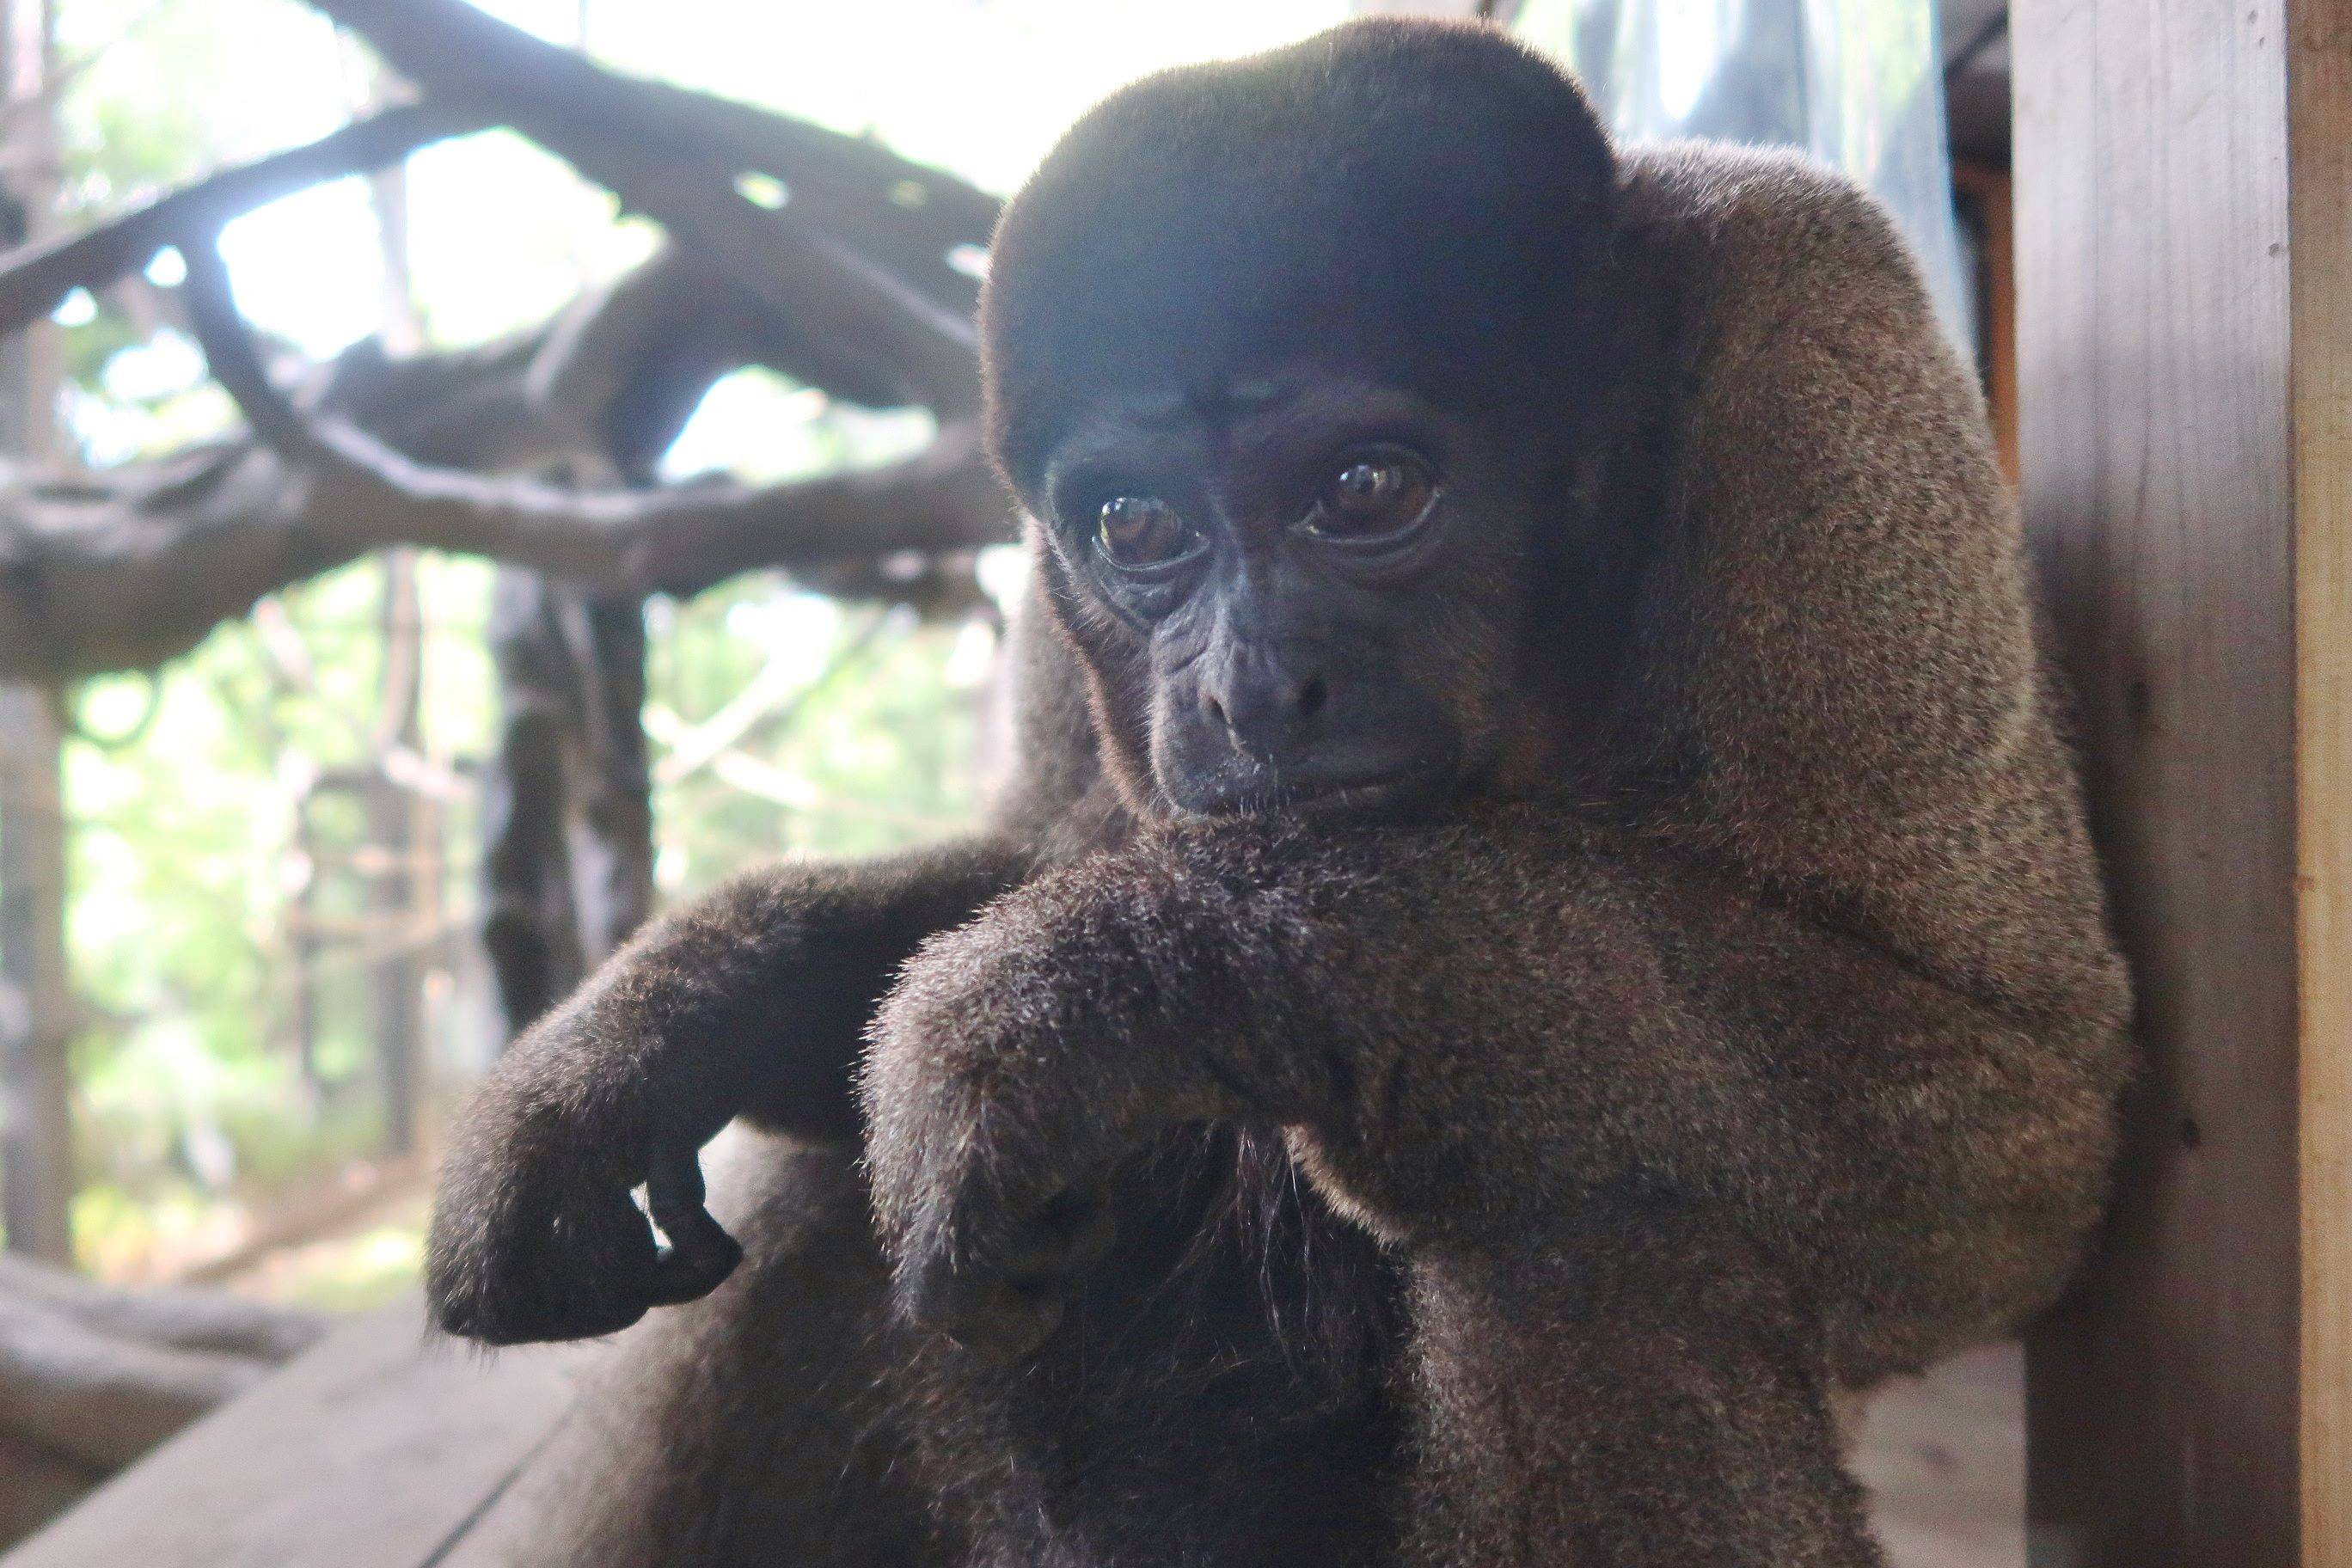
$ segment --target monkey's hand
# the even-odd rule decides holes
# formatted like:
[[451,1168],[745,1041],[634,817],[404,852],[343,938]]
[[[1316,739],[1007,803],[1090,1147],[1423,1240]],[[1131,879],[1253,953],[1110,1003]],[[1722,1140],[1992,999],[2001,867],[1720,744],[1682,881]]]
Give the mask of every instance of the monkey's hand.
[[[1026,872],[1027,856],[1017,845],[981,837],[860,866],[785,866],[747,874],[648,927],[573,997],[531,1027],[502,1058],[460,1120],[443,1173],[427,1248],[426,1290],[435,1319],[446,1331],[493,1343],[596,1336],[627,1327],[652,1307],[698,1299],[727,1279],[741,1252],[705,1211],[697,1151],[738,1113],[804,1140],[851,1141],[859,1130],[849,1081],[861,1032],[891,977],[923,937],[961,921]],[[642,1185],[648,1199],[642,1212],[630,1195]]]
[[[726,1118],[714,1108],[687,1115],[633,1068],[643,1062],[595,1047],[593,1006],[576,1001],[533,1029],[503,1058],[462,1116],[445,1162],[428,1240],[425,1285],[433,1319],[443,1331],[492,1344],[592,1337],[614,1332],[636,1321],[650,1307],[692,1300],[715,1289],[739,1263],[742,1250],[707,1213],[697,1151]],[[630,1196],[641,1184],[648,1195],[645,1211]],[[655,1224],[669,1243],[656,1247]]]
[[994,1359],[1025,1356],[1055,1331],[1076,1278],[1107,1251],[1114,1233],[1107,1195],[1113,1168],[1158,1132],[1183,1122],[1243,1118],[1282,1122],[1321,1091],[1316,1066],[1245,1049],[1244,1038],[1280,1030],[1286,1002],[1244,980],[1249,971],[1286,975],[1311,1005],[1313,984],[1294,964],[1305,946],[1304,909],[1240,835],[1229,835],[1213,854],[1155,845],[1101,855],[1049,875],[994,902],[979,919],[925,945],[877,1016],[861,1079],[877,1213],[895,1261],[900,1306],[911,1317]]

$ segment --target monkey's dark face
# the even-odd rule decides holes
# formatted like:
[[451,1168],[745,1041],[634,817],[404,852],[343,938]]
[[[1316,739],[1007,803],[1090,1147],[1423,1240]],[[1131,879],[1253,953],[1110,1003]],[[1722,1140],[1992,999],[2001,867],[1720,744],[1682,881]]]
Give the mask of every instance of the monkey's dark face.
[[1392,810],[1442,793],[1485,765],[1503,729],[1521,616],[1511,561],[1523,552],[1523,487],[1475,430],[1410,392],[1315,368],[1297,367],[1183,392],[1137,391],[1103,398],[1051,450],[1043,487],[1054,568],[1097,647],[1160,795],[1182,813],[1225,814],[1265,809]]
[[1606,137],[1579,91],[1552,67],[1491,28],[1433,25],[1341,28],[1257,58],[1163,73],[1112,95],[1076,124],[1007,209],[993,242],[981,312],[989,446],[1001,470],[1045,531],[1048,601],[1092,671],[1097,722],[1111,768],[1139,806],[1192,812],[1391,807],[1478,777],[1505,750],[1538,557],[1559,554],[1560,439],[1590,398],[1595,277],[1612,243],[1614,165]]

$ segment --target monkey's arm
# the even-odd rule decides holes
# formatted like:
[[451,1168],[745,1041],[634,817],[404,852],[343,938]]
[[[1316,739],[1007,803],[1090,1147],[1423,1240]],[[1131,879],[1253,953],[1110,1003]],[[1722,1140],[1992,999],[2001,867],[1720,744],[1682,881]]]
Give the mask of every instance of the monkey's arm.
[[986,1354],[1021,1355],[1053,1331],[1068,1279],[1106,1244],[1101,1174],[1142,1136],[1172,1121],[1234,1117],[1285,1125],[1307,1172],[1343,1210],[1394,1243],[1409,1278],[1404,1389],[1412,1562],[1452,1568],[1528,1568],[1563,1559],[1643,1568],[1709,1562],[1863,1568],[1878,1561],[1839,1457],[1828,1394],[1992,1325],[2055,1288],[2096,1205],[2109,1145],[2120,1026],[2099,992],[2073,1017],[1953,990],[1882,949],[1826,929],[1681,856],[1528,808],[1447,829],[1271,833],[1247,825],[1117,851],[1043,878],[925,951],[877,1017],[866,1070],[869,1164],[905,1306]]
[[[457,1124],[440,1178],[427,1251],[426,1289],[436,1321],[446,1331],[495,1343],[598,1335],[625,1327],[652,1305],[696,1298],[718,1285],[740,1254],[703,1211],[696,1151],[737,1114],[814,1140],[854,1139],[859,1128],[848,1080],[863,1027],[898,968],[926,937],[961,921],[1030,873],[1028,852],[1007,839],[980,838],[861,865],[781,866],[748,874],[649,925],[571,997],[519,1037],[481,1085]],[[629,1193],[643,1183],[671,1247],[660,1250]]]
[[1139,844],[1045,876],[927,950],[878,1016],[864,1087],[877,1200],[912,1308],[967,1335],[1018,1351],[1052,1327],[1055,1271],[1080,1262],[1093,1239],[1084,1197],[1135,1141],[1174,1121],[1236,1117],[1285,1125],[1307,1170],[1347,1212],[1406,1247],[1442,1242],[1505,1256],[1566,1210],[1600,1194],[1634,1190],[1703,1206],[1800,1268],[1842,1324],[1842,1355],[1896,1363],[1948,1334],[1996,1323],[2056,1286],[2101,1195],[2123,1051],[2109,993],[2093,986],[2078,1015],[2033,1009],[1949,987],[1888,951],[1777,906],[1696,859],[1530,805],[1440,828],[1281,830],[1248,823]]

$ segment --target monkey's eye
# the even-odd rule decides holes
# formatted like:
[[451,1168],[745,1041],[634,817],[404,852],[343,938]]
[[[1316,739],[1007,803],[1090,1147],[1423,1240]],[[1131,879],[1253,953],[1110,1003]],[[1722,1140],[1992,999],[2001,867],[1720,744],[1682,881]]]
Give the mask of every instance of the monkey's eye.
[[1100,504],[1097,537],[1101,553],[1115,565],[1127,570],[1143,570],[1169,564],[1192,554],[1202,542],[1199,535],[1168,502],[1153,496],[1118,495]]
[[1405,447],[1382,445],[1343,453],[1302,526],[1307,533],[1320,538],[1367,542],[1384,541],[1405,533],[1419,524],[1429,511],[1436,491],[1435,477],[1427,461]]

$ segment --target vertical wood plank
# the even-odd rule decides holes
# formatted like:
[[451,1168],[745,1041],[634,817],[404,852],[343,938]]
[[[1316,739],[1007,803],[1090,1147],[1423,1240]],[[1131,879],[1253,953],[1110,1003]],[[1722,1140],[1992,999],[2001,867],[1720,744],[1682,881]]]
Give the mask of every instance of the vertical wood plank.
[[2008,170],[1961,160],[1954,164],[1955,187],[1978,205],[1982,217],[1982,260],[1978,280],[1982,328],[1980,349],[1988,413],[2003,473],[2013,486],[2020,479],[2014,222],[2011,180]]
[[2303,1398],[2304,1553],[2308,1563],[2352,1563],[2352,4],[2345,0],[2288,0],[2292,377],[2298,572],[2300,932],[2302,967]]
[[2022,496],[2063,649],[2080,691],[2097,832],[2137,984],[2145,1064],[2105,1256],[2029,1348],[2029,1494],[2033,1562],[2110,1568],[2287,1568],[2298,1559],[2298,1285],[2294,533],[2289,470],[2287,203],[2283,0],[2192,5],[2159,0],[2029,0],[2013,10]]
[[59,734],[44,689],[16,683],[0,683],[0,1218],[8,1249],[59,1263],[70,1263],[73,1181],[68,1052],[72,1019],[65,947],[66,834],[60,792]]
[[2346,821],[2352,791],[2352,573],[2346,559],[2347,463],[2346,0],[2024,0],[2013,11],[2021,450],[2027,520],[2083,706],[2095,822],[2137,981],[2146,1061],[2108,1241],[2093,1275],[2034,1338],[2029,1362],[2029,1497],[2037,1563],[2227,1568],[2352,1562],[2345,1530],[2347,1247],[2347,941]]
[[[44,689],[0,682],[0,1212],[9,1248],[60,1263],[70,1261],[73,1180],[68,1057],[73,1018],[65,949],[66,832],[60,796],[60,736]],[[0,245],[38,240],[53,224],[56,153],[52,79],[54,19],[52,0],[0,0],[0,89],[12,107],[0,194]],[[44,321],[0,345],[0,455],[34,468],[55,457],[59,437],[51,407],[62,372],[57,331]]]

